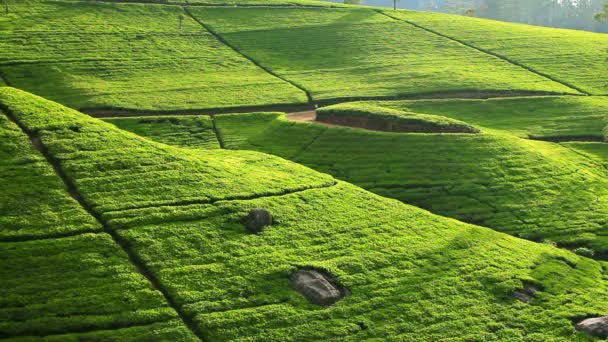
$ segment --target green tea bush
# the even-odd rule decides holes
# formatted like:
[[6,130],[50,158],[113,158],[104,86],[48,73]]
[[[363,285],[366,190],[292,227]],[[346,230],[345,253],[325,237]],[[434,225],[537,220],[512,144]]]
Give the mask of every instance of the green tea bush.
[[575,249],[574,248],[573,252],[579,255],[591,258],[595,255],[595,253],[592,249],[584,247],[580,247]]

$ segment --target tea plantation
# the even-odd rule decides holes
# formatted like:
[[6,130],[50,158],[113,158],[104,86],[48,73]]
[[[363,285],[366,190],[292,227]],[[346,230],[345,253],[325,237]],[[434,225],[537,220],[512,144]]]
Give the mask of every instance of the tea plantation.
[[[304,92],[264,71],[222,43],[186,14],[182,7],[133,4],[109,4],[97,2],[65,2],[30,0],[9,0],[12,15],[0,17],[0,70],[9,84],[52,99],[73,107],[98,109],[121,108],[140,110],[161,110],[211,108],[259,105],[305,103],[307,99]],[[181,30],[178,21],[179,16],[183,17]]]
[[546,28],[456,16],[409,11],[399,11],[390,15],[463,43],[521,65],[532,70],[536,73],[544,75],[587,93],[597,95],[608,95],[608,84],[603,76],[606,72],[605,53],[608,37],[604,34],[562,29]]
[[[0,0],[0,285],[0,340],[13,341],[589,341],[608,338],[608,108],[605,55],[608,35],[553,29],[426,12],[402,11],[307,0]],[[588,319],[600,319],[594,330]]]
[[393,97],[426,94],[433,92],[532,92],[579,93],[576,90],[499,59],[369,9],[346,10],[292,9],[279,8],[271,9],[241,8],[192,8],[192,13],[239,50],[278,74],[309,91],[314,99],[321,102],[356,97]]
[[[586,340],[586,336],[575,331],[571,322],[606,311],[607,292],[601,263],[546,244],[529,242],[483,228],[453,221],[391,199],[386,199],[292,163],[253,152],[201,150],[196,151],[159,144],[48,101],[11,88],[0,89],[0,100],[7,114],[32,136],[40,138],[53,164],[72,180],[91,214],[98,217],[106,232],[34,241],[4,243],[2,256],[8,293],[1,297],[15,308],[6,307],[3,337],[54,335],[48,338],[131,338],[136,334],[159,340],[169,338],[184,340],[194,337],[183,323],[204,340],[367,339],[393,336],[397,339],[525,339]],[[288,285],[289,274],[302,267],[323,269],[334,274],[350,294],[329,309],[310,304]],[[249,209],[262,206],[273,213],[277,222],[260,234],[248,234],[240,222]],[[125,252],[159,288],[158,292],[130,267],[119,268]],[[242,159],[238,191],[224,179],[232,170],[231,158]],[[527,284],[534,284],[538,291],[530,302],[521,302],[511,295]],[[201,181],[189,185],[187,178],[173,179],[172,170],[199,177]],[[280,175],[282,169],[301,181],[297,187]],[[40,308],[62,299],[59,311]],[[36,277],[50,277],[39,270],[51,273],[52,288]],[[85,319],[69,310],[85,315],[91,309],[98,313]],[[103,280],[87,287],[87,276]],[[278,187],[276,192],[259,191],[272,185]],[[76,294],[87,288],[86,302]],[[162,198],[170,193],[179,203]],[[114,335],[107,335],[107,328],[115,329]],[[170,189],[154,188],[170,184]],[[20,272],[11,271],[19,264]]]

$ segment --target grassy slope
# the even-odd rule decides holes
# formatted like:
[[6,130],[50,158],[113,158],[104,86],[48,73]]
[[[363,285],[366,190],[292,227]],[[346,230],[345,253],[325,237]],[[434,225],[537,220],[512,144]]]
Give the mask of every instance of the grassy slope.
[[100,231],[101,227],[93,217],[89,216],[67,192],[63,183],[56,175],[53,169],[34,147],[26,135],[13,123],[6,116],[0,108],[0,161],[0,187],[2,191],[0,198],[0,241],[29,238],[37,238],[82,232]]
[[143,276],[135,271],[122,250],[106,233],[88,234],[65,238],[11,243],[0,243],[0,276],[3,285],[0,291],[0,337],[35,336],[70,334],[72,339],[98,335],[102,336],[103,332],[84,334],[80,332],[124,328],[124,332],[117,331],[116,336],[132,337],[144,335],[130,326],[145,326],[151,332],[157,335],[154,340],[173,339],[193,339],[190,331],[180,323],[174,310],[168,306],[160,292],[154,290]]
[[[143,110],[173,110],[295,103],[307,102],[304,92],[269,74],[221,43],[192,19],[186,16],[181,7],[133,4],[113,4],[92,2],[12,1],[10,16],[0,16],[0,69],[12,85],[55,100],[76,108],[116,107]],[[185,15],[182,30],[178,28],[178,15]]]
[[603,130],[608,124],[608,98],[602,97],[533,97],[531,98],[518,98],[475,100],[448,100],[390,101],[366,103],[367,102],[356,103],[362,105],[377,105],[390,108],[428,114],[445,116],[484,127],[504,130],[522,137],[556,138],[581,137],[586,137],[603,140],[604,136]]
[[[343,338],[350,340],[393,337],[399,340],[433,339],[582,340],[587,338],[575,333],[570,319],[607,312],[608,294],[603,276],[602,264],[547,245],[524,241],[486,229],[443,218],[393,200],[382,198],[345,183],[280,196],[260,197],[252,200],[220,201],[213,204],[173,205],[113,211],[97,206],[112,229],[125,238],[176,300],[191,316],[209,340],[255,339],[266,340]],[[107,149],[136,151],[123,159],[119,172],[126,179],[142,179],[141,165],[151,166],[166,162],[161,158],[152,161],[137,151],[149,150],[178,159],[209,161],[204,171],[186,164],[180,167],[181,176],[200,171],[216,177],[228,168],[220,159],[241,153],[227,150],[215,155],[210,150],[195,155],[185,149],[171,148],[150,142],[40,99],[12,89],[4,89],[0,98],[30,130],[39,130],[50,151],[76,180],[86,199],[112,185],[103,179],[118,169],[100,167],[98,154],[91,150]],[[324,309],[308,304],[303,297],[290,289],[287,280],[291,272],[304,265],[329,269],[351,291],[350,295],[332,307]],[[250,208],[266,207],[276,216],[277,223],[258,236],[246,234],[240,220]],[[536,300],[526,304],[514,300],[509,293],[522,286],[522,281],[534,282],[541,289]],[[229,185],[219,182],[196,185],[198,191],[233,191]],[[83,183],[81,169],[97,169],[93,176],[100,181],[98,187]],[[305,169],[294,169],[292,178],[326,178]],[[275,159],[273,169],[294,167],[284,161]],[[272,175],[263,163],[251,167]],[[180,187],[179,180],[162,179],[168,185]],[[79,135],[68,133],[75,124],[81,126]],[[261,180],[245,178],[243,186]],[[286,189],[290,183],[278,182]]]
[[390,132],[425,133],[479,133],[479,129],[464,122],[443,116],[414,113],[412,112],[357,102],[353,103],[345,103],[321,108],[317,110],[317,121],[341,124],[352,127],[359,127],[369,129],[382,128],[378,130]]
[[138,117],[110,118],[103,120],[115,125],[120,128],[162,143],[184,147],[189,147],[211,149],[219,148],[217,137],[213,129],[213,124],[210,116],[203,116],[183,117],[177,120],[173,117],[167,116],[161,116],[157,117]]
[[287,122],[277,114],[257,114],[244,116],[229,115],[217,117],[218,126],[227,147],[263,151],[288,158],[358,185],[384,196],[395,198],[430,210],[436,213],[488,226],[499,230],[533,239],[551,239],[567,245],[586,245],[603,252],[608,251],[608,242],[605,237],[608,188],[605,169],[595,162],[560,146],[548,143],[525,140],[495,131],[488,131],[481,135],[459,134],[392,134],[342,128],[328,129],[318,125]]
[[[125,338],[134,338],[148,335],[152,340],[175,339],[186,340],[192,336],[188,329],[178,321],[176,312],[167,305],[160,292],[152,289],[147,280],[137,272],[118,245],[106,233],[88,234],[55,239],[51,236],[101,230],[101,226],[78,205],[67,193],[62,182],[41,154],[34,149],[27,136],[0,111],[1,162],[0,171],[3,194],[0,198],[0,245],[0,278],[2,282],[0,289],[0,338],[23,336],[23,340],[38,340],[35,336],[56,335],[55,340],[74,340],[108,335],[99,329],[120,329],[111,334]],[[5,242],[9,240],[30,238],[43,240],[15,242]]]
[[608,163],[608,143],[594,142],[567,142],[561,144],[563,145],[576,150],[599,160],[604,163]]
[[415,23],[427,28],[497,54],[553,77],[559,80],[576,86],[590,93],[598,95],[608,93],[608,83],[603,76],[606,72],[606,47],[608,43],[608,35],[588,32],[562,29],[547,28],[451,15],[409,11],[389,12],[389,14]]
[[559,92],[572,93],[571,89],[496,58],[404,23],[384,16],[370,9],[316,9],[192,8],[194,15],[247,55],[279,74],[310,91],[316,100],[370,96],[393,96],[434,92],[477,91],[509,91],[513,90]]

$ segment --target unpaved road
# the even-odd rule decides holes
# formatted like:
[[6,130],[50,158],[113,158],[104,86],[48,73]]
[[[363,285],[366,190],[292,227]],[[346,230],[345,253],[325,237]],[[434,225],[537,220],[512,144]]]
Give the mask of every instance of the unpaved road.
[[339,125],[333,125],[333,124],[316,121],[316,111],[305,111],[303,112],[297,112],[289,113],[287,114],[287,118],[292,121],[301,122],[312,122],[323,125],[329,127],[334,127]]

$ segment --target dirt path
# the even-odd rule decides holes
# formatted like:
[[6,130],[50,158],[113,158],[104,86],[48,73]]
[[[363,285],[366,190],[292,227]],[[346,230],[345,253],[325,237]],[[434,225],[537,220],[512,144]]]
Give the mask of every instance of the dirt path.
[[312,122],[323,125],[329,127],[335,127],[340,125],[336,125],[328,123],[317,121],[316,120],[316,111],[304,111],[302,112],[296,112],[288,113],[287,116],[288,120],[292,121],[301,122]]

